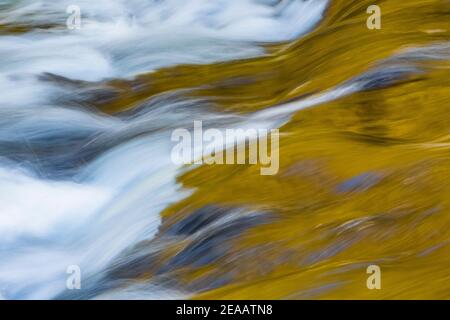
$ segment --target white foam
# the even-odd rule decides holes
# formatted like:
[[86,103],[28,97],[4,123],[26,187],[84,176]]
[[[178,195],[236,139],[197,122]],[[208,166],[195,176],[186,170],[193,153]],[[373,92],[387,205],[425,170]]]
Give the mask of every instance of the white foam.
[[[167,66],[183,63],[203,63],[254,56],[264,52],[255,42],[275,42],[293,39],[308,31],[319,21],[327,3],[326,0],[303,1],[297,0],[283,1],[276,5],[276,1],[248,0],[170,0],[160,1],[126,0],[105,1],[42,0],[37,4],[31,4],[30,0],[21,2],[0,16],[0,22],[6,23],[23,22],[21,19],[31,19],[30,23],[37,19],[47,18],[46,23],[64,24],[68,16],[65,12],[65,8],[70,5],[79,5],[82,13],[82,30],[65,30],[36,33],[32,32],[17,36],[0,38],[0,56],[4,62],[3,68],[12,69],[16,72],[50,72],[75,79],[90,80],[98,80],[110,77],[125,77]],[[28,17],[25,13],[34,13]]]
[[63,228],[65,224],[71,228],[81,223],[93,212],[97,211],[112,195],[111,190],[90,185],[84,185],[68,182],[46,181],[31,177],[17,170],[0,168],[0,203],[2,204],[0,218],[0,242],[12,241],[21,236],[32,237],[50,237],[56,233],[63,233],[68,230]]
[[0,217],[0,240],[2,244],[0,252],[0,284],[6,285],[8,298],[50,298],[54,295],[65,290],[65,269],[70,265],[79,265],[85,277],[91,277],[107,266],[110,261],[126,248],[144,239],[151,239],[156,232],[161,221],[159,214],[165,207],[187,195],[179,191],[175,180],[178,168],[170,162],[169,136],[157,135],[130,141],[106,153],[84,169],[77,180],[82,180],[79,184],[69,181],[56,182],[36,179],[16,170],[0,168],[0,199],[2,206]]

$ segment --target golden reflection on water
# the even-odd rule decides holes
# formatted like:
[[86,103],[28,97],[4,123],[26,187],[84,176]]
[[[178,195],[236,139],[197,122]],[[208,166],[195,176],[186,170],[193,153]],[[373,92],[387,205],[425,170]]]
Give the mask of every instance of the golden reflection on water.
[[[186,282],[207,277],[218,279],[231,274],[232,280],[228,285],[200,294],[198,298],[253,299],[284,298],[293,299],[326,298],[361,299],[381,299],[450,298],[450,186],[449,182],[450,154],[450,59],[436,61],[415,61],[416,65],[424,70],[388,87],[360,92],[338,100],[298,112],[288,124],[281,128],[280,173],[274,177],[260,176],[258,168],[245,166],[203,166],[180,177],[180,183],[195,191],[192,196],[166,211],[166,217],[185,208],[198,208],[211,203],[230,206],[242,206],[275,212],[279,219],[271,223],[254,228],[234,242],[233,249],[212,265],[201,269],[178,271]],[[250,60],[208,66],[182,67],[162,71],[153,76],[153,83],[172,89],[185,86],[191,81],[198,86],[209,83],[192,94],[211,96],[225,109],[242,112],[262,108],[294,98],[322,91],[344,82],[378,65],[382,61],[409,48],[448,43],[450,28],[450,4],[445,1],[377,1],[382,9],[382,30],[371,31],[366,28],[366,8],[374,1],[333,1],[324,20],[314,32],[299,41],[276,48],[271,56]],[[380,265],[382,272],[382,290],[368,290],[366,286],[366,267],[371,264]],[[171,84],[165,82],[170,78],[175,79]]]

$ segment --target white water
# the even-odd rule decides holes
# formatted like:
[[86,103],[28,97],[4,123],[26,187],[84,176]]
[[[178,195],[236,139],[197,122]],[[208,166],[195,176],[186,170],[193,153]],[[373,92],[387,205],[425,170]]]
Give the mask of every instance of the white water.
[[[31,146],[56,143],[78,137],[91,138],[90,144],[114,141],[131,132],[145,133],[138,138],[117,142],[71,176],[56,180],[46,176],[39,166],[0,158],[0,295],[8,299],[52,298],[66,290],[66,268],[70,265],[80,265],[84,283],[95,280],[122,251],[144,239],[151,239],[157,231],[160,221],[159,213],[170,204],[184,198],[188,193],[179,189],[175,179],[179,168],[170,162],[170,131],[164,124],[183,127],[190,115],[175,116],[169,112],[149,112],[131,119],[120,119],[59,105],[57,96],[70,94],[52,84],[41,82],[37,76],[47,72],[77,80],[96,81],[107,78],[131,77],[137,74],[180,63],[206,63],[248,57],[265,53],[258,42],[275,42],[293,39],[310,30],[320,19],[326,4],[326,0],[302,1],[288,1],[254,0],[174,0],[156,1],[134,0],[59,0],[0,1],[0,4],[15,3],[0,13],[0,23],[58,24],[63,27],[44,31],[34,31],[16,36],[0,36],[0,142],[28,146],[37,164],[47,160],[35,153]],[[79,4],[82,14],[82,30],[65,30],[66,6]],[[156,293],[143,293],[142,287],[119,294],[121,298],[129,296],[156,297]],[[149,133],[144,130],[161,124],[158,133]],[[175,291],[160,290],[173,297],[182,297]],[[176,103],[168,100],[169,106]],[[271,127],[278,125],[270,122]]]
[[[57,24],[63,27],[49,32],[35,32],[17,37],[11,36],[0,38],[0,57],[2,57],[2,73],[31,73],[50,72],[74,79],[80,79],[93,81],[113,77],[128,77],[143,72],[147,72],[166,66],[184,63],[206,63],[253,56],[262,54],[263,50],[256,42],[276,42],[294,39],[309,30],[319,21],[326,6],[327,0],[304,1],[300,0],[281,1],[277,6],[275,0],[146,0],[58,0],[23,0],[17,1],[17,9],[0,14],[0,23],[28,20],[36,24]],[[70,5],[78,5],[81,10],[81,30],[69,30],[64,28],[68,15],[65,9]]]

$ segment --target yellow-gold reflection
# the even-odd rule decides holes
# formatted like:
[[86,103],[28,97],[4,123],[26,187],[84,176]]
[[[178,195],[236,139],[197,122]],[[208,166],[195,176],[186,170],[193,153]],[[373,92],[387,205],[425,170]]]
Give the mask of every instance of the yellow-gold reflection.
[[[187,283],[204,277],[219,278],[227,275],[231,280],[227,286],[200,294],[198,298],[241,299],[298,298],[389,299],[450,298],[450,171],[450,63],[448,59],[416,62],[424,71],[388,87],[360,92],[336,101],[298,112],[288,124],[281,128],[280,155],[280,173],[274,177],[260,176],[258,168],[247,166],[203,166],[180,177],[182,185],[195,191],[192,196],[166,210],[165,216],[169,217],[184,208],[198,208],[211,203],[227,206],[243,206],[277,213],[276,221],[252,229],[235,241],[230,252],[210,266],[198,269],[184,268],[177,273]],[[272,55],[251,60],[204,66],[186,66],[164,70],[139,79],[149,83],[147,90],[131,94],[126,90],[115,106],[131,106],[140,99],[168,90],[189,87],[199,87],[191,94],[213,97],[216,103],[226,109],[241,112],[264,108],[291,99],[326,90],[363,73],[382,61],[409,48],[446,43],[450,40],[450,4],[446,1],[376,1],[382,10],[382,30],[368,30],[366,26],[366,9],[373,1],[332,1],[324,20],[312,33],[297,42],[274,47]],[[368,290],[366,269],[369,264],[379,265],[382,273],[382,290]],[[234,79],[238,84],[226,85],[230,79]]]

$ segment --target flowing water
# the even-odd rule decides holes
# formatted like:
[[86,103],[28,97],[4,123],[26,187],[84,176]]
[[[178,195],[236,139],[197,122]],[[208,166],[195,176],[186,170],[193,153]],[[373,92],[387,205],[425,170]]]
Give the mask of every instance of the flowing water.
[[[0,297],[8,299],[234,298],[261,299],[360,298],[450,298],[450,187],[449,180],[450,159],[450,3],[445,0],[376,1],[383,13],[381,30],[367,29],[367,9],[374,1],[306,0],[0,0]],[[173,129],[192,128],[194,120],[202,120],[206,128],[280,128],[280,170],[276,176],[261,176],[259,165],[175,165],[171,159]],[[366,268],[374,263],[382,269],[382,290],[368,290]],[[82,290],[66,289],[67,267],[76,265],[82,272]],[[67,29],[67,6],[78,5],[82,13],[81,29]]]

